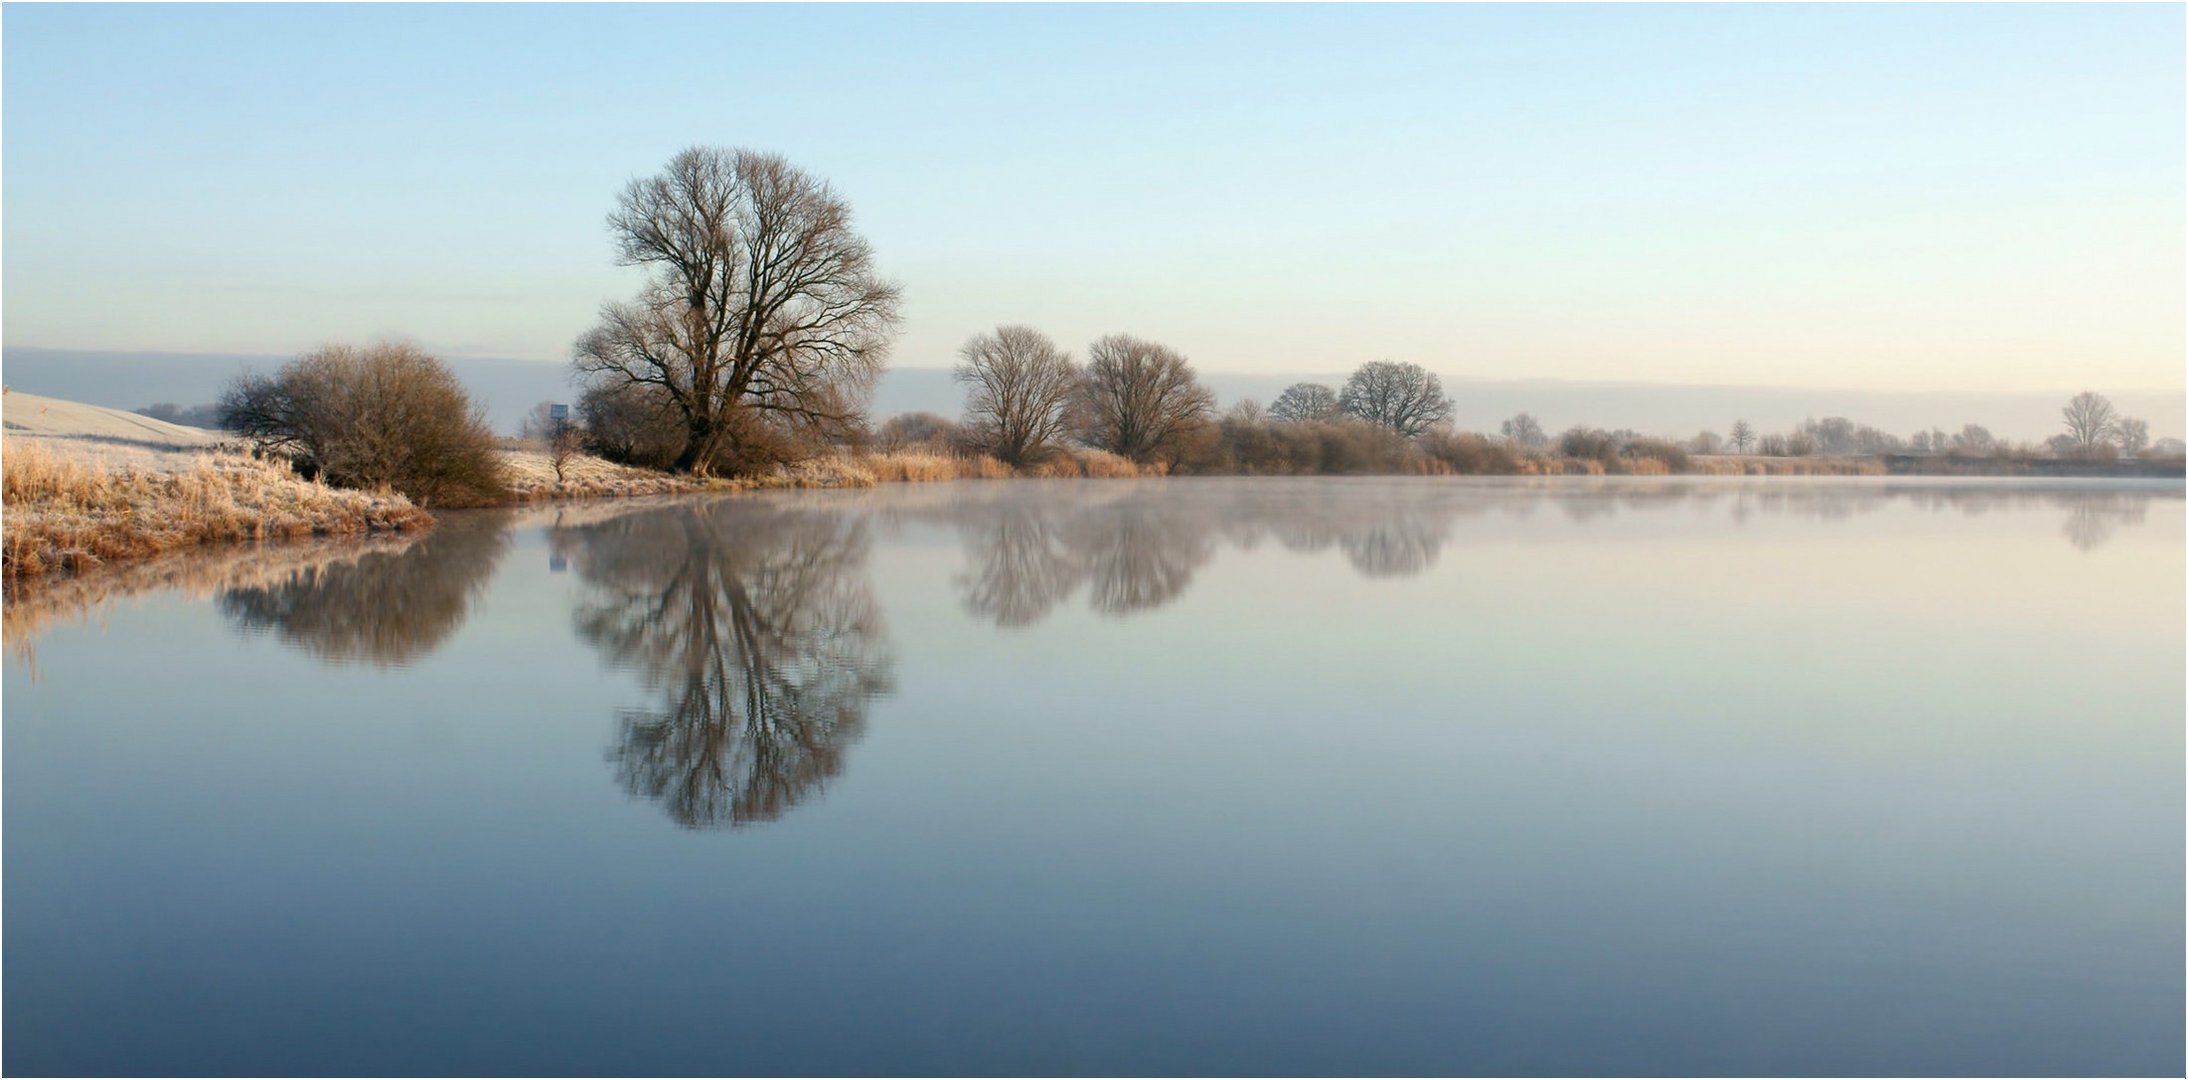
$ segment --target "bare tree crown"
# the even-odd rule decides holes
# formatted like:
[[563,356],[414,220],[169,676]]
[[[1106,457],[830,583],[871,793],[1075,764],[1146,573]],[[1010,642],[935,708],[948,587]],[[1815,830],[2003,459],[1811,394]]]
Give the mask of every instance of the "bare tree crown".
[[704,473],[729,444],[754,427],[749,412],[765,424],[805,431],[837,432],[859,423],[898,323],[899,288],[876,275],[870,245],[852,229],[849,205],[828,185],[772,154],[695,146],[678,154],[659,175],[630,182],[608,219],[620,264],[646,268],[649,279],[635,300],[605,306],[600,324],[577,342],[574,365],[594,387],[651,386],[663,393],[688,428],[679,466]]
[[2062,417],[2072,444],[2078,449],[2092,449],[2110,440],[2114,433],[2114,425],[2118,415],[2112,403],[2102,395],[2086,391],[2073,397],[2062,410]]
[[1280,420],[1295,422],[1324,421],[1335,417],[1339,411],[1337,393],[1329,387],[1318,383],[1300,382],[1285,389],[1269,407],[1268,414]]
[[1193,369],[1181,354],[1165,346],[1119,333],[1102,338],[1092,344],[1081,392],[1087,441],[1101,448],[1143,463],[1174,447],[1190,431],[1206,423],[1215,403],[1212,393],[1198,382]]
[[972,337],[960,350],[960,361],[952,377],[970,387],[964,426],[969,441],[1013,467],[1041,460],[1063,438],[1073,397],[1081,376],[1068,355],[1044,335],[1030,327],[1015,325]]
[[1376,361],[1362,365],[1348,380],[1339,397],[1341,409],[1346,413],[1385,427],[1405,437],[1417,436],[1451,415],[1452,401],[1444,395],[1438,377],[1416,364],[1387,361]]

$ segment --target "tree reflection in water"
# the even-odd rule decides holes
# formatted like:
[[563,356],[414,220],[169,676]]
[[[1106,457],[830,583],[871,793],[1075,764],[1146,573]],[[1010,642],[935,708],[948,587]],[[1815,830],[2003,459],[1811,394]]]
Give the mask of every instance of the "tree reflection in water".
[[865,520],[855,514],[802,510],[757,500],[727,500],[634,514],[553,534],[557,552],[568,555],[589,591],[575,614],[577,632],[613,665],[636,671],[656,700],[618,713],[618,738],[609,756],[619,782],[633,795],[659,801],[675,822],[689,828],[732,827],[776,819],[843,768],[844,750],[861,735],[869,702],[892,689],[892,663],[866,572],[869,538]]
[[1300,480],[1270,478],[1198,488],[1166,488],[1117,482],[1115,487],[1044,489],[1015,486],[947,501],[945,518],[960,530],[969,567],[955,578],[965,610],[1004,628],[1037,624],[1084,584],[1093,610],[1116,617],[1151,610],[1178,599],[1223,543],[1250,549],[1267,537],[1301,554],[1339,549],[1358,573],[1370,578],[1403,579],[1429,570],[1455,535],[1457,519],[1493,513],[1524,520],[1548,502],[1576,525],[1616,516],[1686,507],[1702,513],[1721,512],[1737,526],[1759,515],[1844,523],[1898,502],[1926,511],[1977,515],[2001,508],[2053,507],[2066,511],[2065,537],[2084,551],[2106,543],[2118,527],[2142,524],[2151,497],[2181,499],[2178,486],[2136,489],[2023,488],[1918,482],[1753,481],[1692,479],[1591,481],[1571,478],[1475,484],[1448,481]]
[[222,614],[245,633],[272,632],[282,641],[327,662],[397,668],[433,652],[463,624],[509,545],[503,514],[491,514],[448,520],[420,539],[394,551],[370,551],[355,558],[303,565],[274,580],[224,589],[216,600]]

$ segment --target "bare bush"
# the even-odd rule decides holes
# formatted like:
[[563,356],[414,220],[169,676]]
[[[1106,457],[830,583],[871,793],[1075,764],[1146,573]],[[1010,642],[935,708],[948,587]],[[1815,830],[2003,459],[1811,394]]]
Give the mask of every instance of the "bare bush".
[[1611,433],[1600,429],[1577,426],[1566,430],[1558,439],[1558,452],[1567,457],[1595,461],[1608,465],[1614,463],[1618,456],[1618,439]]
[[686,445],[689,434],[680,414],[660,388],[632,384],[619,386],[594,386],[583,392],[577,407],[587,450],[609,461],[641,468],[668,470],[679,460]]
[[291,458],[301,471],[340,486],[369,489],[387,486],[423,506],[471,505],[501,501],[506,495],[493,434],[455,376],[441,361],[408,344],[382,343],[362,348],[337,344],[305,354],[270,376],[246,374],[233,379],[221,401],[222,425],[251,439],[261,450],[279,452]]
[[1628,440],[1621,449],[1620,456],[1629,462],[1650,461],[1659,463],[1665,471],[1676,473],[1688,471],[1690,463],[1688,451],[1676,441],[1657,438],[1640,437]]
[[1520,472],[1519,441],[1508,435],[1503,440],[1495,440],[1470,432],[1430,432],[1419,437],[1417,442],[1422,451],[1454,472],[1463,475],[1508,475]]
[[938,452],[946,452],[957,448],[961,442],[958,425],[946,417],[930,412],[914,412],[893,416],[878,427],[875,437],[876,445],[885,453],[896,453],[916,449]]

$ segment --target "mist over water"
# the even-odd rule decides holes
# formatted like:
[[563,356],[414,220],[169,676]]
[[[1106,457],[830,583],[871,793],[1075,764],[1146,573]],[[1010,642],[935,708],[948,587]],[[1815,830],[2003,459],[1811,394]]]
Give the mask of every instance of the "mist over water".
[[5,750],[5,1062],[10,1073],[628,1073],[2173,1074],[2183,1067],[2183,504],[2178,482],[1391,478],[968,483],[565,506],[461,515],[415,541],[210,552],[9,598]]

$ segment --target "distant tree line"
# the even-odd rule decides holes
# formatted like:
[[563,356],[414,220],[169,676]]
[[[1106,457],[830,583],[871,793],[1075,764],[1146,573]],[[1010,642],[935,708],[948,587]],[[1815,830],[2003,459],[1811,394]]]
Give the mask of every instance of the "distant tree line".
[[[876,272],[871,246],[853,227],[849,204],[826,183],[770,153],[694,146],[623,189],[607,219],[617,262],[644,274],[634,297],[608,303],[571,352],[580,392],[573,415],[533,419],[525,435],[546,449],[557,474],[579,448],[614,462],[702,476],[748,473],[820,455],[879,447],[990,457],[1006,470],[1037,470],[1059,456],[1101,451],[1149,471],[1265,474],[1407,472],[1679,472],[1700,455],[2038,455],[2079,460],[2181,453],[2179,440],[2150,441],[2148,427],[2089,392],[2064,407],[2064,432],[2041,446],[2007,446],[1976,424],[1901,437],[1839,417],[1808,421],[1785,433],[1760,433],[1747,420],[1681,442],[1627,431],[1574,426],[1554,436],[1531,414],[1514,415],[1493,436],[1455,430],[1452,402],[1437,376],[1418,364],[1383,359],[1360,365],[1339,387],[1301,381],[1265,407],[1245,400],[1222,412],[1183,352],[1127,333],[1091,341],[1081,362],[1036,328],[1008,324],[965,341],[953,375],[967,392],[962,416],[902,415],[873,428],[866,411],[899,324],[900,288]],[[439,505],[496,500],[504,489],[493,437],[444,363],[406,344],[316,349],[271,375],[248,374],[233,382],[217,407],[217,422],[336,484],[389,487]],[[147,414],[192,420],[173,406],[153,406]]]

